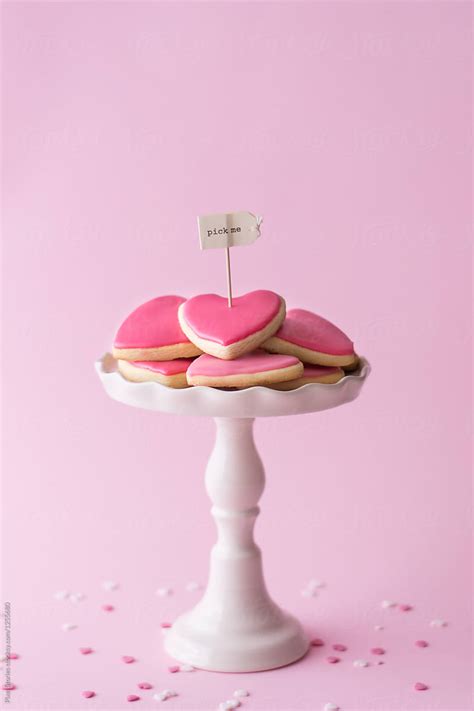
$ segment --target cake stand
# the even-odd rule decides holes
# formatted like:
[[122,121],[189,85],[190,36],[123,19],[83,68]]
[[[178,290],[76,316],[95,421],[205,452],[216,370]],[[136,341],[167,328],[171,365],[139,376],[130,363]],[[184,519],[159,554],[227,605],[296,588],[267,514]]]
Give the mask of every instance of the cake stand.
[[307,384],[294,391],[279,391],[261,387],[229,391],[201,386],[184,389],[173,389],[153,382],[135,383],[125,380],[117,370],[115,360],[107,354],[95,364],[97,372],[108,395],[115,400],[134,407],[181,415],[214,417],[217,427],[216,441],[206,469],[206,490],[213,504],[211,509],[218,531],[218,539],[211,552],[209,581],[202,599],[191,611],[179,617],[165,637],[165,649],[174,659],[203,669],[226,672],[242,672],[259,671],[283,666],[297,660],[307,652],[309,642],[298,621],[274,603],[267,591],[263,576],[261,552],[253,540],[253,529],[259,510],[258,503],[265,486],[264,468],[253,439],[253,422],[256,417],[286,416],[320,411],[348,403],[357,397],[370,371],[369,363],[362,357],[359,369],[335,384]]

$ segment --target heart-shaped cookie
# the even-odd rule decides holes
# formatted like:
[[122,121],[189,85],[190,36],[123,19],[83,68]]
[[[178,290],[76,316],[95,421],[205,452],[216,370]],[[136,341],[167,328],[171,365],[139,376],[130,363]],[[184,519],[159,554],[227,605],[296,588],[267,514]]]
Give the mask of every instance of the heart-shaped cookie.
[[121,325],[114,340],[113,356],[118,359],[133,361],[162,361],[199,355],[202,351],[189,341],[179,325],[178,316],[178,308],[186,301],[183,297],[170,295],[157,297],[141,305],[130,314]]
[[193,360],[188,358],[183,358],[174,360],[160,361],[129,361],[118,359],[118,369],[125,379],[134,382],[156,382],[174,388],[184,388],[188,387],[186,376],[186,372]]
[[262,347],[269,352],[293,355],[305,363],[327,366],[350,366],[358,359],[352,342],[338,327],[319,315],[303,309],[293,309],[287,312],[286,318],[281,327],[270,339],[263,343]]
[[[272,386],[274,389],[285,390],[293,390],[310,383],[331,384],[335,384],[344,377],[344,371],[338,367],[333,367],[310,365],[304,365],[304,370],[301,376],[294,380],[278,383]],[[336,651],[345,651],[337,649]]]
[[269,354],[261,349],[232,360],[226,360],[205,354],[194,360],[188,369],[186,374],[189,385],[202,385],[218,387],[231,387],[242,388],[257,385],[267,385],[297,378],[303,373],[303,365],[297,358],[290,356]]
[[285,316],[285,301],[273,291],[258,290],[233,299],[232,307],[228,306],[227,299],[215,294],[205,294],[194,297],[181,304],[178,311],[180,325],[187,337],[200,349],[206,353],[225,360],[231,360],[255,349],[277,331]]

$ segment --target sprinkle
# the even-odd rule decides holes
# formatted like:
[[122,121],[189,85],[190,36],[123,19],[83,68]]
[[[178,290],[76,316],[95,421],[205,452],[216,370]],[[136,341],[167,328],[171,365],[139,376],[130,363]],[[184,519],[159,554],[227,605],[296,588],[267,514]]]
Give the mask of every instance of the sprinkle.
[[323,640],[318,638],[315,638],[311,640],[310,645],[315,647],[319,647],[324,646],[324,642]]
[[91,698],[95,696],[97,694],[93,691],[89,690],[86,690],[81,693],[81,695],[85,698]]
[[243,689],[238,689],[233,692],[233,696],[237,698],[239,698],[248,697],[250,694],[247,690]]
[[182,672],[191,672],[195,670],[195,669],[196,668],[189,664],[184,664],[179,666],[179,671]]
[[77,628],[77,625],[73,623],[65,623],[61,625],[63,631],[71,631]]
[[146,690],[152,689],[153,688],[152,684],[151,684],[147,682],[141,682],[139,683],[138,684],[138,688]]
[[102,610],[107,612],[111,612],[115,610],[115,608],[113,605],[109,604],[105,604],[103,605],[102,606]]
[[375,631],[381,631],[385,628],[381,625],[375,625],[374,628]]
[[180,671],[180,667],[177,665],[173,665],[168,667],[168,671],[171,673],[176,673]]
[[380,647],[375,647],[371,649],[370,652],[375,655],[384,655],[386,650]]
[[173,590],[171,588],[163,587],[162,588],[158,588],[156,591],[156,595],[163,597],[169,596],[173,594]]
[[325,587],[325,583],[319,580],[315,579],[311,579],[307,584],[307,588],[311,590],[316,590]]
[[122,656],[121,659],[124,663],[128,664],[133,663],[136,661],[134,657],[133,656],[125,655],[126,656]]
[[120,585],[116,582],[112,581],[105,581],[103,582],[102,583],[102,588],[107,591],[113,591],[118,589]]
[[305,597],[315,597],[317,596],[317,592],[318,591],[305,588],[301,591],[301,595]]
[[360,659],[353,661],[353,666],[356,668],[362,668],[367,667],[369,666],[369,662],[365,660],[361,659]]
[[419,647],[420,648],[425,648],[429,646],[429,644],[427,641],[423,640],[419,640],[415,641],[415,646]]
[[328,656],[327,658],[327,662],[331,664],[335,664],[339,662],[340,660],[338,657],[334,656]]
[[81,654],[86,655],[93,653],[94,650],[92,648],[88,647],[80,647],[79,650]]
[[410,611],[413,609],[412,605],[408,604],[400,604],[399,607],[400,610],[404,612]]
[[187,591],[191,592],[196,591],[202,589],[202,585],[199,583],[195,581],[190,581],[192,582],[187,583],[186,588]]
[[434,619],[430,622],[430,626],[433,627],[443,627],[447,626],[447,622],[441,619]]
[[396,607],[397,603],[389,600],[383,600],[381,603],[381,607],[384,609],[386,609]]
[[329,702],[325,704],[323,708],[323,711],[339,711],[340,707],[336,704],[331,702]]
[[140,698],[138,695],[134,694],[129,694],[127,697],[127,701],[130,702],[132,702],[140,700]]
[[54,593],[54,598],[57,600],[66,600],[69,596],[70,593],[66,590],[61,590]]
[[11,683],[6,683],[2,685],[2,690],[11,691],[16,689],[16,688],[15,684]]
[[335,644],[331,647],[336,651],[341,652],[343,652],[347,651],[347,647],[343,644],[341,644],[337,643],[339,644]]
[[167,629],[172,627],[172,623],[166,621],[161,623],[161,628],[163,629]]
[[219,711],[227,711],[231,710],[236,709],[241,705],[241,702],[236,698],[232,699],[230,699],[220,703],[219,706]]
[[428,690],[429,688],[425,683],[421,682],[416,682],[414,685],[414,689],[420,691]]
[[170,690],[163,690],[159,692],[158,692],[153,695],[153,699],[157,701],[164,701],[170,698],[178,696],[177,692]]
[[69,597],[70,601],[74,603],[77,603],[83,601],[86,597],[87,596],[83,593],[79,592],[80,593],[72,593]]
[[16,653],[10,653],[6,655],[6,659],[13,660],[19,659],[19,655]]

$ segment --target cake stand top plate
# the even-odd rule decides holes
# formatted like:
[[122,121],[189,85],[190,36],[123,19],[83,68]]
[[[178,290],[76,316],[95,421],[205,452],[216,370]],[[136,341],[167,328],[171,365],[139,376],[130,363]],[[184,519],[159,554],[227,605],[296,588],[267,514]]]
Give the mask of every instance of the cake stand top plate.
[[370,366],[366,358],[361,358],[359,370],[346,376],[336,384],[307,384],[293,391],[280,391],[265,387],[257,386],[244,389],[231,391],[203,386],[197,386],[181,389],[174,389],[155,382],[134,383],[126,380],[117,370],[116,362],[108,352],[95,365],[96,370],[107,393],[112,399],[134,407],[179,415],[244,418],[285,416],[315,412],[336,407],[356,399],[370,371]]

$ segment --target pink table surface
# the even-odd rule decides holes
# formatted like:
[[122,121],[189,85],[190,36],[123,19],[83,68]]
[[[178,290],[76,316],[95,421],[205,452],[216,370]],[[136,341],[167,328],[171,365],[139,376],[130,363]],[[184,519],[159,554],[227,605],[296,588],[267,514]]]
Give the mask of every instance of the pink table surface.
[[[140,680],[180,692],[164,709],[212,710],[239,686],[252,692],[242,709],[318,710],[331,700],[345,711],[468,710],[471,706],[471,512],[469,364],[471,295],[469,290],[471,110],[470,98],[471,6],[466,2],[170,3],[7,3],[3,4],[4,304],[3,600],[11,601],[14,690],[10,709],[123,709]],[[136,411],[108,400],[93,370],[93,361],[109,348],[120,321],[134,306],[158,294],[221,291],[226,287],[222,251],[198,252],[196,214],[245,208],[264,215],[263,236],[250,248],[232,250],[235,294],[262,287],[280,291],[291,307],[313,308],[346,330],[374,367],[360,400],[328,413],[257,422],[255,435],[269,475],[256,532],[271,594],[327,643],[297,664],[279,671],[241,676],[200,672],[169,674],[161,648],[160,621],[172,620],[200,595],[185,591],[186,582],[206,580],[209,549],[215,537],[202,477],[213,439],[213,423]],[[351,664],[375,645],[386,647],[385,664],[356,670]],[[330,644],[341,642],[349,647],[339,665],[325,663]],[[304,598],[300,591],[312,576],[327,582],[316,598]],[[87,594],[83,602],[56,601],[52,596],[60,588]],[[383,598],[414,605],[412,612],[380,609]],[[135,708],[156,708],[151,692],[141,692]],[[121,590],[105,594],[100,582],[116,578]],[[163,599],[154,593],[159,586],[172,586],[175,595]],[[425,693],[412,690],[416,680],[431,686]],[[129,667],[119,660],[124,653],[138,657]],[[430,628],[433,618],[446,619],[446,628]],[[87,687],[98,693],[91,701],[80,696]],[[427,650],[413,647],[419,638],[430,641]],[[80,646],[94,647],[94,655],[79,655]],[[77,630],[62,632],[64,622],[78,623]],[[109,614],[100,608],[109,601],[117,607]]]

